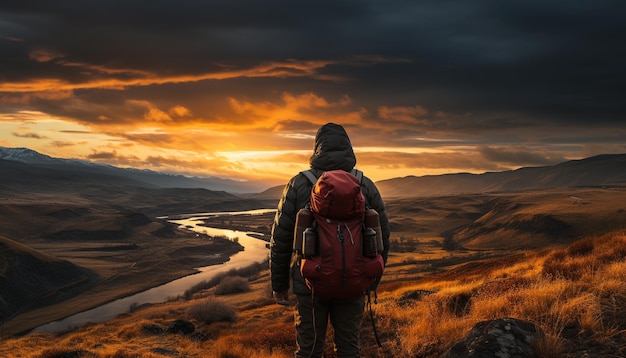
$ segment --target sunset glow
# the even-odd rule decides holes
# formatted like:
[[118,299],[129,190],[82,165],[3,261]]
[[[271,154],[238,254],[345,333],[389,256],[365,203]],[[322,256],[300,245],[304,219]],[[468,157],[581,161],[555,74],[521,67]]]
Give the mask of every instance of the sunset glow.
[[[283,184],[296,172],[307,169],[317,128],[328,121],[344,125],[354,145],[358,167],[374,180],[403,176],[465,172],[478,173],[544,165],[606,153],[626,153],[622,79],[623,54],[619,50],[624,32],[618,12],[609,7],[575,4],[510,4],[497,9],[485,4],[455,6],[406,4],[365,6],[333,4],[325,11],[285,6],[279,18],[272,9],[251,2],[236,12],[227,6],[189,3],[192,9],[154,9],[154,23],[147,18],[136,23],[104,3],[38,8],[16,4],[0,6],[0,146],[26,147],[54,157],[77,158],[124,167],[133,167],[192,175],[259,181],[260,187]],[[475,19],[466,23],[466,11]],[[207,15],[189,18],[190,12]],[[336,9],[337,17],[325,18]],[[513,14],[528,14],[525,20]],[[422,20],[427,12],[432,20]]]

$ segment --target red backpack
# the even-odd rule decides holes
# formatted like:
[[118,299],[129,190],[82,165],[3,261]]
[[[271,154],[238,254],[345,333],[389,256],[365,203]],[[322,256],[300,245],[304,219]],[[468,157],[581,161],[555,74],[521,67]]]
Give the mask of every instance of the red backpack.
[[[376,278],[382,275],[384,268],[384,262],[380,253],[383,249],[378,214],[372,209],[366,210],[365,199],[361,191],[360,182],[363,172],[352,170],[355,175],[341,170],[325,171],[318,180],[310,170],[302,172],[313,185],[309,205],[297,213],[294,247],[301,257],[300,270],[314,296],[325,298],[350,298],[365,294]],[[374,214],[376,225],[372,228],[364,226],[366,213],[370,216]]]

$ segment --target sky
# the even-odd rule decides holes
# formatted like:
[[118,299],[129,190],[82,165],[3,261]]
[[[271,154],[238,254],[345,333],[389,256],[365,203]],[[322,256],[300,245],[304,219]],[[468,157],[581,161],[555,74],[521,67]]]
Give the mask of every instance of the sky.
[[264,185],[281,185],[300,170],[308,169],[316,130],[328,121],[344,125],[357,155],[357,166],[375,181],[391,178],[464,172],[479,173],[547,165],[609,153],[626,153],[626,0],[423,1],[375,0],[316,1],[236,0],[120,1],[30,0],[1,2],[0,9],[0,146],[30,148],[53,157],[76,158],[114,165],[193,175],[258,181]]

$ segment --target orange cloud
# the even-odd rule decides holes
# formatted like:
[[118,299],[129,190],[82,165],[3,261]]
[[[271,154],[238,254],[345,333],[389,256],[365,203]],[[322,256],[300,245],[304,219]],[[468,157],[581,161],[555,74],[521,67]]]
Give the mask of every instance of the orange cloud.
[[28,123],[32,124],[42,120],[46,120],[50,118],[47,114],[39,111],[31,111],[24,110],[15,112],[7,113],[0,113],[0,121],[5,122],[17,122],[25,124]]
[[[222,71],[188,75],[170,76],[161,76],[157,74],[139,70],[129,69],[115,69],[102,66],[60,61],[58,65],[76,67],[83,71],[84,69],[93,70],[106,74],[117,74],[134,75],[138,77],[128,79],[116,78],[89,78],[83,82],[69,82],[57,78],[39,79],[17,82],[5,82],[0,85],[0,92],[13,93],[68,90],[85,89],[103,89],[122,90],[129,87],[195,82],[209,80],[222,80],[246,77],[252,78],[259,77],[315,77],[320,70],[330,65],[343,63],[355,65],[351,60],[291,60],[280,62],[271,62],[244,69],[230,69],[226,68]],[[61,56],[44,50],[31,53],[31,58],[37,61],[50,61]],[[371,64],[382,62],[397,61],[397,59],[386,60],[380,57],[368,59],[359,59],[358,64],[367,63]]]
[[59,53],[45,49],[35,49],[29,52],[29,58],[37,62],[49,62],[53,60],[58,58],[63,57],[63,55]]
[[[177,105],[170,108],[166,111],[159,108],[149,101],[141,100],[128,100],[124,103],[131,108],[139,108],[145,110],[143,114],[143,119],[149,122],[172,122],[174,118],[178,118],[191,117],[192,113],[189,109],[181,105]],[[108,121],[110,118],[104,115],[100,115],[99,118],[102,121]],[[128,122],[134,122],[136,126],[138,124],[136,120],[132,119]],[[169,125],[168,123],[168,128],[172,128]]]
[[188,117],[192,115],[191,111],[183,106],[179,105],[172,107],[167,112],[173,117]]
[[123,69],[109,68],[104,66],[73,62],[57,61],[60,65],[68,67],[76,67],[80,68],[81,72],[90,71],[99,73],[112,75],[119,74],[127,75],[148,76],[152,76],[151,72],[141,70],[133,69]]
[[391,120],[395,120],[408,123],[415,122],[421,118],[429,115],[429,111],[425,108],[421,106],[417,105],[412,107],[391,107],[383,106],[378,109],[378,114],[380,118],[385,119]]
[[166,113],[155,107],[150,107],[146,113],[144,115],[144,119],[150,121],[163,122],[167,122],[172,121],[172,118]]
[[73,96],[73,90],[51,90],[49,91],[34,92],[22,93],[24,92],[16,93],[12,93],[0,94],[0,104],[29,104],[35,99],[55,100],[59,100],[69,98]]
[[246,118],[246,124],[250,125],[250,119],[256,120],[257,125],[263,123],[267,126],[274,128],[281,126],[281,122],[306,122],[312,124],[318,125],[332,121],[336,121],[345,124],[354,124],[359,122],[364,112],[362,109],[354,110],[350,108],[351,102],[350,98],[346,95],[342,96],[337,102],[331,102],[311,92],[298,95],[294,95],[290,93],[283,93],[281,99],[283,103],[267,102],[255,102],[241,101],[232,97],[228,98],[229,105],[236,114]]
[[264,177],[263,173],[251,173],[246,170],[245,164],[236,162],[221,156],[215,155],[197,155],[185,156],[181,153],[169,155],[152,155],[142,156],[129,153],[121,148],[108,150],[94,151],[85,157],[90,160],[125,167],[131,167],[149,169],[159,171],[184,173],[190,175],[204,176],[211,175],[226,177],[235,175],[240,178],[244,177],[248,179],[256,178],[257,179]]
[[[289,93],[283,93],[282,99],[285,104],[287,108],[304,108],[308,109],[315,108],[326,108],[331,106],[331,104],[323,98],[318,96],[311,92],[302,95],[296,96]],[[348,105],[349,103],[349,97],[348,99]]]
[[492,162],[483,158],[480,154],[473,151],[463,152],[427,153],[410,153],[406,152],[389,150],[382,152],[357,152],[357,162],[359,166],[373,167],[377,169],[387,169],[412,168],[417,172],[434,169],[443,169],[447,171],[451,169],[459,169],[479,171],[484,170],[493,170],[498,169],[498,166]]

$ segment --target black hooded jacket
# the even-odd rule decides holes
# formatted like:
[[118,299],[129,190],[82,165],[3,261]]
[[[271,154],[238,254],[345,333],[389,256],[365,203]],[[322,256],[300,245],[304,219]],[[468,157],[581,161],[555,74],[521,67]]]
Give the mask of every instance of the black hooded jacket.
[[[270,244],[270,265],[272,289],[277,292],[284,291],[290,288],[290,275],[293,281],[293,293],[298,294],[311,294],[299,272],[298,261],[293,258],[293,238],[296,216],[297,212],[309,202],[310,194],[312,185],[304,175],[299,173],[288,182],[283,191],[274,220]],[[349,137],[342,126],[332,123],[328,123],[319,129],[316,136],[314,152],[310,159],[310,164],[317,178],[325,171],[341,169],[349,172],[355,167],[356,160]],[[390,243],[389,239],[390,235],[387,215],[385,209],[384,203],[376,186],[368,177],[364,176],[362,182],[362,192],[369,207],[376,210],[379,214],[382,232],[384,248],[383,257],[386,263]]]

